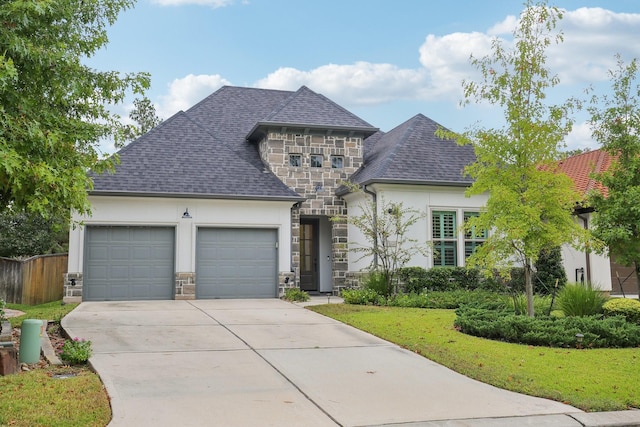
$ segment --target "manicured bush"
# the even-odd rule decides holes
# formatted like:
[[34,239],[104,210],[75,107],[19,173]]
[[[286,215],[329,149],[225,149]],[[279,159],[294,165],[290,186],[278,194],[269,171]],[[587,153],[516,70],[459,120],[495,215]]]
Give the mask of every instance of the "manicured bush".
[[397,270],[397,277],[400,283],[400,287],[401,291],[407,294],[414,293],[420,293],[427,287],[427,270],[421,267],[404,267]]
[[397,274],[400,284],[400,290],[405,293],[419,293],[426,289],[430,291],[446,291],[462,289],[472,290],[477,289],[483,289],[501,292],[505,289],[503,284],[493,278],[489,279],[483,277],[480,270],[461,267],[438,267],[427,270],[420,267],[406,267],[398,270]]
[[310,297],[307,292],[298,288],[290,288],[285,289],[284,298],[286,301],[303,302],[309,301]]
[[385,298],[372,289],[368,289],[345,289],[341,291],[341,296],[345,303],[349,304],[364,305],[385,305]]
[[[472,335],[486,338],[531,345],[574,348],[580,346],[586,348],[625,347],[635,347],[640,345],[640,326],[627,322],[620,316],[603,319],[597,316],[573,317],[560,318],[543,316],[534,318],[527,316],[514,315],[505,310],[486,310],[463,306],[456,311],[457,316],[454,325],[462,332]],[[582,344],[577,342],[576,334],[583,334]]]
[[604,315],[608,317],[615,316],[624,316],[628,322],[640,324],[640,301],[638,300],[622,298],[612,298],[603,304],[603,309]]
[[607,301],[607,297],[599,290],[594,288],[591,283],[582,284],[578,283],[570,283],[565,286],[558,295],[558,308],[562,310],[566,316],[590,316],[602,313],[603,304]]

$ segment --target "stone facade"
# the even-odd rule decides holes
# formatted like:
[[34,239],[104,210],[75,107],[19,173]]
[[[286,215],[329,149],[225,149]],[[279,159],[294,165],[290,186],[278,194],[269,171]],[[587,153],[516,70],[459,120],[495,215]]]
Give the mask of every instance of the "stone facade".
[[[322,132],[311,132],[299,130],[271,129],[259,144],[259,150],[261,157],[273,173],[288,186],[307,199],[292,210],[292,269],[296,274],[294,282],[299,283],[299,267],[300,263],[299,230],[301,217],[324,217],[333,218],[346,216],[347,210],[346,201],[335,195],[335,191],[363,164],[363,135],[328,131]],[[331,239],[332,281],[334,293],[343,288],[348,267],[347,256],[347,224],[340,221],[331,221]]]
[[195,299],[196,281],[195,272],[177,272],[175,279],[175,300],[190,300]]
[[66,303],[82,302],[83,278],[82,273],[64,273],[64,290],[63,301]]

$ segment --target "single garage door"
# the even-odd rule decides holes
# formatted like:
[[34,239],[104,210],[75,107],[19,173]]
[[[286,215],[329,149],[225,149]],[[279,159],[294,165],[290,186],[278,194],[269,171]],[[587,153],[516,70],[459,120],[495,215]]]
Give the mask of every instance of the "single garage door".
[[156,300],[173,299],[175,285],[174,268],[174,228],[163,227],[88,226],[85,235],[85,250],[83,284],[83,301],[148,300]]
[[275,229],[230,229],[200,228],[197,233],[196,262],[196,298],[273,298],[277,296],[277,234]]

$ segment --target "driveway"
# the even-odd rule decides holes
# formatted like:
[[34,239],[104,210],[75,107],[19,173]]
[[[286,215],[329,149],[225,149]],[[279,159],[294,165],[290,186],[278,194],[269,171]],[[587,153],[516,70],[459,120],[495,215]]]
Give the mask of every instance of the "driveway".
[[[90,339],[94,345],[91,363],[101,377],[111,398],[113,417],[110,426],[358,426],[407,423],[418,426],[530,425],[580,426],[569,414],[579,415],[580,410],[560,403],[501,390],[470,379],[395,345],[291,303],[275,299],[256,300],[217,300],[118,302],[84,302],[62,320],[63,326],[70,336]],[[525,417],[517,421],[503,417]]]

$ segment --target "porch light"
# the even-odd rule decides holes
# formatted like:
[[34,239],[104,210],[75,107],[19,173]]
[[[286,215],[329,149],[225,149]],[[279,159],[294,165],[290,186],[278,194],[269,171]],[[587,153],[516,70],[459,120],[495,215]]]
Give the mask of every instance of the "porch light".
[[186,208],[184,214],[183,212],[182,218],[187,219],[191,219],[192,217],[189,212],[188,209],[189,208]]

